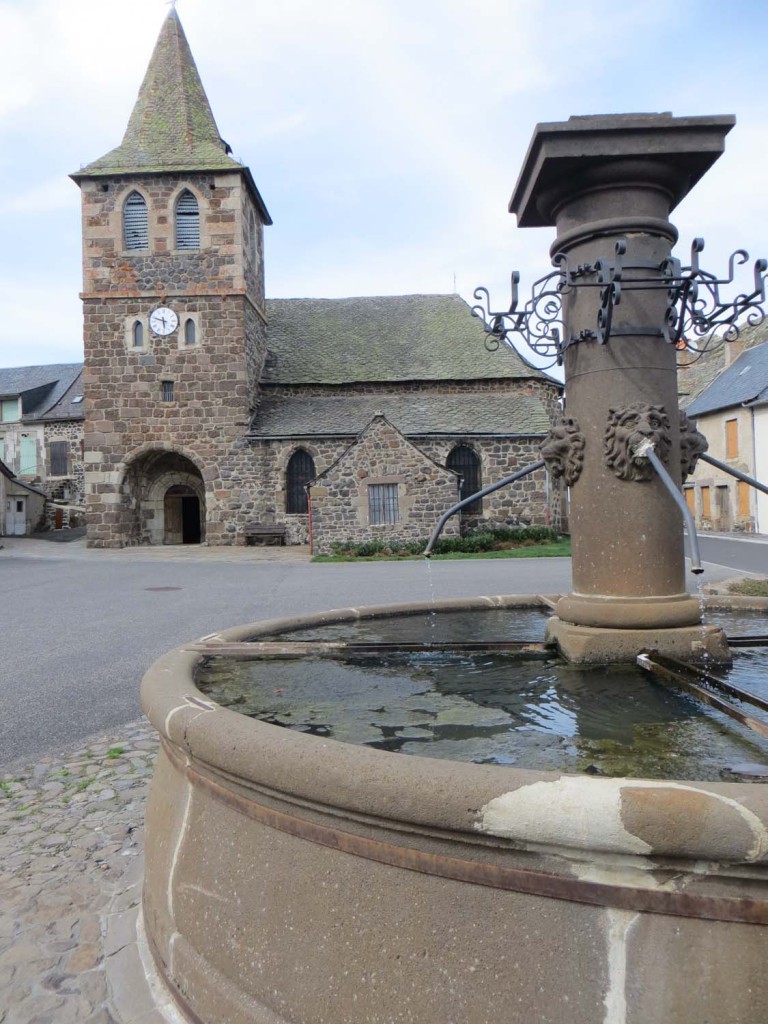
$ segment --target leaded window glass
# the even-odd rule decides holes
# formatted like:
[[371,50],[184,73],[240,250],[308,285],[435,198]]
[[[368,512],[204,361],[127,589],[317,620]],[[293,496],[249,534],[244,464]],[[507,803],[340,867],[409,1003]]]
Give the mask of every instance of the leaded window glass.
[[287,465],[286,478],[286,510],[288,514],[306,514],[308,510],[308,503],[306,485],[316,476],[314,462],[310,454],[305,449],[298,449],[291,457]]
[[368,489],[369,511],[369,521],[371,525],[398,523],[399,519],[398,484],[370,484]]
[[[466,445],[458,445],[450,453],[447,460],[447,467],[461,476],[460,497],[462,501],[482,488],[480,458],[472,448]],[[462,509],[464,514],[480,514],[482,510],[482,500],[479,499]]]

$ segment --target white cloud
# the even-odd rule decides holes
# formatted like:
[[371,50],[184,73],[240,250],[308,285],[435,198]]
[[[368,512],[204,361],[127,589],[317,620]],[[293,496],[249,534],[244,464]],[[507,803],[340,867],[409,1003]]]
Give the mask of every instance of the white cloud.
[[[603,3],[585,0],[571,16],[546,0],[328,0],[320,6],[315,0],[185,0],[178,8],[222,133],[251,168],[276,222],[267,235],[267,274],[270,293],[329,295],[452,290],[454,271],[462,295],[484,282],[500,306],[508,303],[509,271],[518,267],[526,286],[548,271],[552,229],[518,231],[506,207],[535,122],[600,111],[670,109],[686,114],[733,108],[741,120],[728,140],[727,153],[674,215],[686,242],[693,233],[707,237],[706,257],[716,269],[739,244],[761,255],[767,203],[763,181],[766,127],[760,106],[765,79],[762,39],[742,34],[735,49],[724,44],[733,17],[701,19],[694,0],[682,0],[673,7],[658,0],[615,6],[607,18]],[[0,363],[10,343],[23,336],[22,362],[42,361],[51,347],[79,345],[79,224],[77,189],[64,175],[119,144],[165,12],[160,0],[0,0],[0,190],[4,235],[14,238],[13,252],[0,253],[2,300],[13,304],[15,338],[0,337]],[[747,81],[742,68],[758,69]]]

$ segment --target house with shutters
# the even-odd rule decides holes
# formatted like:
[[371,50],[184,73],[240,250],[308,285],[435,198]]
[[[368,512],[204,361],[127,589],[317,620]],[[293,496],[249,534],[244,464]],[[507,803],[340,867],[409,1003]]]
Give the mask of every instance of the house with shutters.
[[[249,168],[235,160],[219,133],[176,9],[167,14],[120,146],[72,174],[82,193],[84,349],[83,475],[89,544],[96,546],[183,543],[243,544],[268,539],[305,544],[311,535],[315,551],[327,551],[337,540],[428,535],[439,516],[462,496],[535,461],[562,391],[559,383],[510,350],[488,351],[482,326],[458,295],[416,295],[331,299],[266,299],[264,279],[264,229],[273,223]],[[466,523],[547,522],[552,504],[543,470],[476,504],[463,515]]]
[[[686,412],[709,441],[709,455],[762,482],[768,482],[768,343],[765,325],[745,329],[739,341],[725,346],[716,354],[720,357],[720,368],[686,405]],[[699,462],[694,473],[685,483],[684,492],[699,529],[708,530],[768,533],[768,497],[742,482],[706,463]],[[683,372],[681,381],[691,383]]]
[[[84,518],[83,430],[83,402],[82,364],[55,364],[51,365],[0,369],[0,460],[13,476],[15,489],[28,487],[50,499],[50,525],[74,525]],[[41,522],[38,498],[24,502],[25,533],[31,533]],[[15,509],[13,532],[19,533],[20,509]]]

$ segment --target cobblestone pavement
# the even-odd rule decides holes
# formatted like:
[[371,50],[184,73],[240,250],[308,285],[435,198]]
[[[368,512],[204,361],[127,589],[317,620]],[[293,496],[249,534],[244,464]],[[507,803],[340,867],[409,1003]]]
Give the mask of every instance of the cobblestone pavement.
[[98,738],[75,750],[44,757],[34,764],[0,775],[0,1024],[110,1024],[124,1020],[114,1008],[108,983],[109,958],[118,956],[122,947],[120,921],[138,904],[143,863],[143,822],[146,797],[157,745],[156,733],[145,719],[121,727],[118,735]]

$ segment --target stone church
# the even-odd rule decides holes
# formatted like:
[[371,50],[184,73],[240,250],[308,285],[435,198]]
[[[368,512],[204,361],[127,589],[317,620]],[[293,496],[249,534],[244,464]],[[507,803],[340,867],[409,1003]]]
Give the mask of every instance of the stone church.
[[[84,346],[84,484],[89,545],[101,547],[172,543],[241,544],[269,540],[312,544],[316,552],[328,552],[335,541],[377,537],[426,538],[439,516],[459,499],[537,459],[562,386],[509,350],[487,352],[483,327],[458,295],[416,295],[335,299],[264,299],[263,230],[272,220],[249,169],[235,160],[219,133],[177,13],[172,8],[164,23],[121,145],[71,175],[82,191]],[[468,508],[463,522],[545,522],[548,514],[547,483],[543,471]]]

